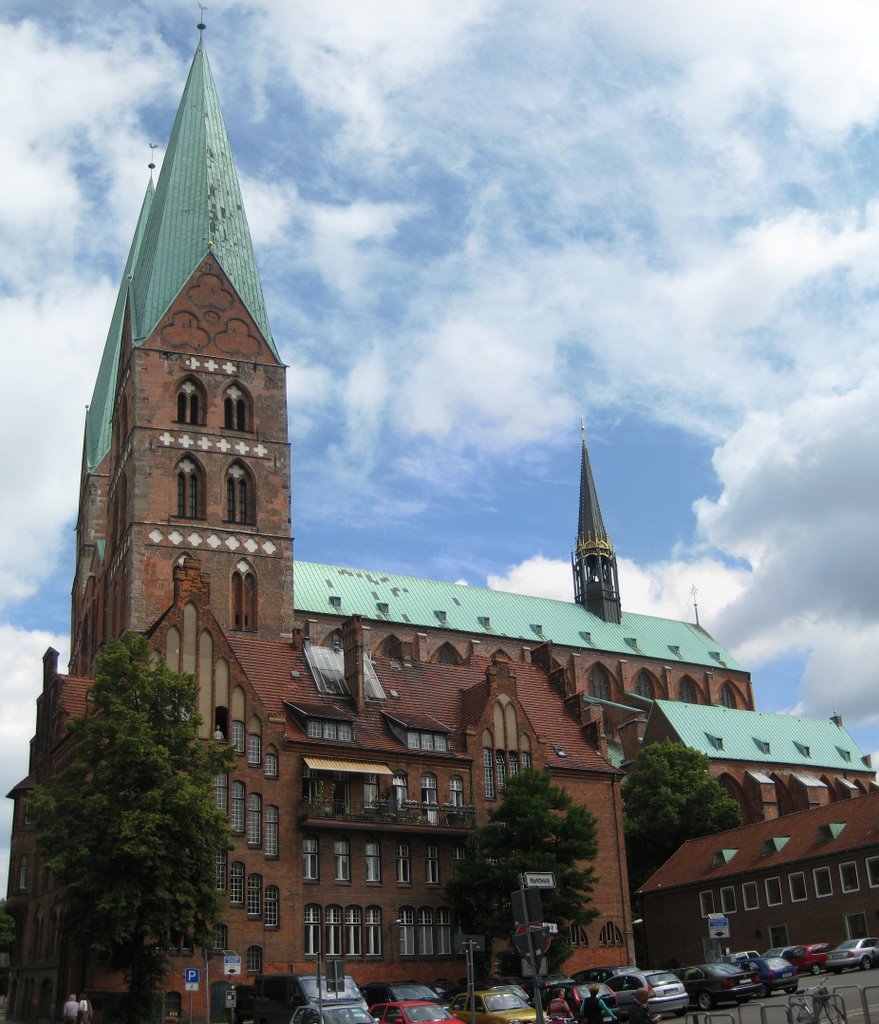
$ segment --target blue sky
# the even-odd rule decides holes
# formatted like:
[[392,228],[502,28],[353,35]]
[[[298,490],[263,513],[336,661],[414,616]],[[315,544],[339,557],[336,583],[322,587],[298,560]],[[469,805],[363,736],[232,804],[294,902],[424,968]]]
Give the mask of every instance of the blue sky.
[[[580,416],[584,416],[604,515],[618,552],[623,606],[628,609],[690,619],[695,586],[701,622],[752,671],[758,708],[825,716],[837,709],[866,752],[877,751],[879,429],[879,133],[879,7],[861,2],[594,2],[469,0],[215,2],[206,10],[206,42],[235,155],[276,342],[288,364],[296,556],[569,598],[569,554],[576,527]],[[41,5],[7,0],[0,20],[0,135],[5,168],[0,207],[0,298],[5,329],[6,401],[0,405],[8,495],[0,510],[0,682],[5,702],[0,763],[7,789],[25,775],[42,652],[52,643],[65,659],[83,417],[148,173],[151,142],[160,160],[197,40],[198,7],[163,1]]]

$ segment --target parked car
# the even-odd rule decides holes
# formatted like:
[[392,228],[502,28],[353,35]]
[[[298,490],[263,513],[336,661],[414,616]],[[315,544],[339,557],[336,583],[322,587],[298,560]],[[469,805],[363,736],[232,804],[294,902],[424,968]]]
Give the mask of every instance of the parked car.
[[639,969],[633,965],[617,965],[615,966],[605,966],[589,968],[576,972],[572,975],[573,980],[579,983],[605,982],[615,974]]
[[780,957],[758,957],[744,962],[743,966],[754,974],[758,975],[760,988],[758,994],[760,998],[764,998],[780,990],[790,993],[796,992],[799,984],[797,971],[793,964],[787,960]]
[[[256,1024],[289,1024],[296,1010],[303,1006],[318,1006],[318,982],[315,974],[256,974],[253,983],[253,1019]],[[337,993],[329,991],[326,977],[320,978],[320,996],[325,1005],[334,1002],[357,1006],[365,1012],[368,1008],[360,990],[349,974],[344,976],[344,991]]]
[[350,1003],[346,1003],[338,1006],[326,1005],[320,1014],[318,1008],[313,1006],[303,1006],[296,1010],[291,1019],[289,1024],[375,1024],[374,1019],[368,1012],[358,1005]]
[[435,1002],[422,1000],[402,1000],[394,1002],[380,1003],[371,1006],[369,1011],[372,1017],[384,1024],[429,1024],[433,1022],[455,1023],[457,1019],[453,1017],[448,1010]]
[[876,965],[879,960],[878,938],[874,937],[847,940],[830,949],[827,953],[825,964],[828,971],[839,973],[843,970],[856,968],[865,969]]
[[625,1014],[635,999],[635,993],[642,988],[646,988],[648,992],[648,1008],[653,1015],[666,1013],[678,1016],[685,1014],[689,1001],[687,990],[679,977],[669,971],[643,971],[631,968],[607,979],[605,983],[616,995],[618,1007]]
[[412,1000],[438,1002],[438,993],[425,984],[410,980],[387,982],[369,982],[359,986],[369,1007],[378,1003],[406,1001]]
[[681,979],[687,991],[690,1005],[694,1005],[705,1012],[709,1011],[717,1004],[723,1002],[736,1002],[740,1004],[748,1001],[758,992],[759,986],[751,974],[737,965],[725,963],[713,963],[693,966],[677,970],[675,974]]
[[599,996],[610,1009],[615,1009],[617,1002],[616,994],[604,983],[593,982],[584,984],[579,984],[570,979],[563,982],[557,982],[550,986],[546,986],[541,992],[542,1009],[546,1010],[556,990],[561,989],[564,998],[568,1004],[572,1016],[580,1017],[582,1001],[590,995],[590,986],[595,983],[599,988]]
[[818,975],[824,970],[828,951],[833,947],[830,943],[823,942],[792,947],[789,951],[789,955],[785,957],[795,966],[798,972]]
[[[513,992],[500,989],[477,990],[474,994],[475,1024],[512,1024],[518,1022],[529,1024],[537,1019],[536,1010]],[[450,1012],[466,1024],[470,1024],[472,1018],[470,1005],[467,993],[460,993],[451,1000],[449,1007]]]
[[748,950],[746,951],[739,951],[725,956],[724,959],[732,963],[739,963],[757,958],[761,955],[755,950]]
[[768,958],[769,957],[781,957],[789,960],[791,952],[797,947],[788,945],[790,946],[778,947],[773,947],[758,955]]

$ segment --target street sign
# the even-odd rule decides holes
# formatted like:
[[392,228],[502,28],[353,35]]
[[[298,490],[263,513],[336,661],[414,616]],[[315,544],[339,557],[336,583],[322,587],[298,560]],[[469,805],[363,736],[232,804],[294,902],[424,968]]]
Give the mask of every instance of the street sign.
[[518,925],[537,923],[542,922],[543,918],[542,902],[540,890],[536,888],[515,889],[511,894],[511,904],[513,912],[514,922]]
[[341,959],[327,959],[325,967],[325,971],[326,983],[328,992],[336,993],[343,992],[345,988],[344,967],[344,961]]
[[241,958],[234,951],[228,950],[224,950],[224,974],[229,975],[241,973]]
[[469,947],[475,952],[485,952],[485,935],[476,935],[456,934],[452,936],[452,942],[453,952],[458,954],[465,953]]
[[184,968],[184,982],[186,991],[199,991],[200,975],[200,969],[196,968]]
[[710,938],[728,938],[730,934],[729,920],[727,916],[722,914],[713,914],[708,916],[708,930]]
[[524,880],[524,884],[526,888],[548,889],[556,889],[554,872],[525,872],[523,876]]
[[513,936],[514,943],[520,955],[528,957],[532,947],[536,956],[540,956],[548,951],[551,943],[551,936],[548,926],[541,924],[525,924],[518,926]]

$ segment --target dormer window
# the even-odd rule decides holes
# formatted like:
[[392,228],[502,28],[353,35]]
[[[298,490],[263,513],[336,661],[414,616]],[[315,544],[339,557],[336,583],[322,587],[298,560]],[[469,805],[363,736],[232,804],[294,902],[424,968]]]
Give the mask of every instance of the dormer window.
[[352,723],[345,721],[326,719],[309,718],[307,722],[307,735],[311,738],[351,742],[354,738]]
[[407,729],[406,735],[407,747],[410,749],[416,749],[440,751],[446,751],[449,749],[448,744],[448,738],[447,734],[439,732],[423,730]]

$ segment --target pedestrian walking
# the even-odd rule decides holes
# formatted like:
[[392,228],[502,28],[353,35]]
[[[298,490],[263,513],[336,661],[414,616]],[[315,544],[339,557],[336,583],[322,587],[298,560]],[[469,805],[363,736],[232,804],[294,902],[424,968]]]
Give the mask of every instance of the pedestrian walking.
[[77,1024],[78,1017],[80,1008],[80,1004],[75,993],[71,993],[63,1007],[62,1013],[64,1024]]
[[82,993],[79,1000],[79,1009],[77,1017],[79,1024],[91,1024],[92,1020],[92,1007],[86,995]]

